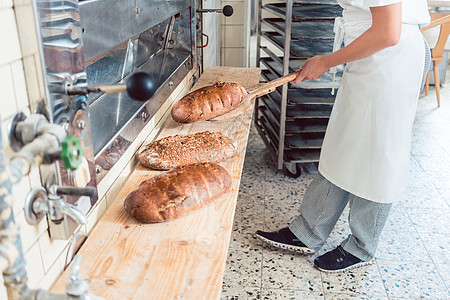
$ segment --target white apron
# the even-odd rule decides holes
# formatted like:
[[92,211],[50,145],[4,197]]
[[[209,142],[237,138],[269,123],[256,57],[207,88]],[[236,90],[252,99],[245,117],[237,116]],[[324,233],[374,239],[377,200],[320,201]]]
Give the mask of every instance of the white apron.
[[[425,53],[423,38],[417,25],[403,23],[400,42],[369,57],[349,63],[345,67],[341,83],[331,115],[322,147],[319,165],[319,170],[322,175],[337,186],[355,195],[375,202],[390,203],[403,199],[406,191],[409,166],[412,128],[415,115],[424,65]],[[363,10],[359,16],[357,10],[345,10],[353,0],[338,1],[344,8],[344,41],[346,46],[369,28],[371,24],[370,14]]]

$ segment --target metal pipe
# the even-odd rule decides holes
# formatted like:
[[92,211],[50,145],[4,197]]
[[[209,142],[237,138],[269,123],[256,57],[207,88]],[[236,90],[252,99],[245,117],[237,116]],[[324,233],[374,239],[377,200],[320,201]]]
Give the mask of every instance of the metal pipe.
[[[21,158],[17,158],[13,160],[8,164],[4,158],[3,154],[0,150],[0,271],[3,275],[4,280],[4,284],[6,288],[8,299],[13,300],[59,300],[102,299],[93,295],[89,294],[85,287],[78,295],[56,294],[40,289],[30,289],[27,284],[27,273],[25,267],[25,261],[22,248],[19,229],[14,219],[14,213],[12,207],[14,199],[12,192],[12,185],[20,180],[24,174],[28,172],[29,167],[27,161]],[[78,281],[83,280],[78,277]]]
[[4,280],[4,284],[6,288],[8,299],[13,300],[19,299],[26,300],[60,300],[64,299],[68,300],[83,299],[101,299],[88,293],[88,286],[82,290],[75,290],[78,294],[69,295],[59,294],[54,294],[48,291],[37,289],[30,289],[27,284],[27,275],[19,228],[14,219],[12,187],[15,183],[19,182],[24,175],[28,174],[33,163],[36,157],[42,158],[43,154],[50,149],[59,148],[61,143],[66,138],[66,133],[62,127],[46,122],[42,122],[41,118],[31,118],[34,122],[23,123],[19,135],[25,139],[27,143],[21,149],[8,163],[0,150],[0,271],[3,275]]
[[[19,232],[19,229],[15,222],[12,207],[13,196],[12,195],[12,184],[11,176],[15,182],[20,180],[23,168],[17,168],[21,164],[16,164],[8,166],[5,161],[2,153],[0,151],[0,240],[0,264],[4,279],[4,284],[7,291],[8,299],[19,299],[21,293],[28,290],[25,264]],[[12,172],[9,171],[12,167]]]
[[26,134],[34,135],[40,133],[44,133],[38,138],[23,147],[14,157],[8,165],[1,151],[0,153],[0,271],[3,275],[5,288],[6,287],[8,299],[18,299],[26,295],[26,299],[34,299],[39,291],[31,291],[27,285],[27,278],[25,266],[25,262],[20,237],[19,229],[14,219],[12,189],[12,185],[20,181],[23,175],[28,174],[35,157],[41,154],[51,146],[56,145],[61,137],[59,133],[54,127],[40,126],[40,121],[34,126],[30,126],[32,132]]
[[[18,130],[20,136],[26,136],[25,144],[18,152],[13,155],[11,165],[16,166],[13,170],[21,170],[14,177],[20,176],[28,174],[36,158],[36,157],[43,158],[44,153],[51,149],[58,149],[65,138],[66,138],[67,134],[63,127],[55,124],[51,124],[46,121],[42,121],[40,120],[36,121],[35,118],[30,117],[31,121],[26,120],[19,123],[20,128],[16,129],[16,133]],[[28,140],[32,140],[29,143]]]

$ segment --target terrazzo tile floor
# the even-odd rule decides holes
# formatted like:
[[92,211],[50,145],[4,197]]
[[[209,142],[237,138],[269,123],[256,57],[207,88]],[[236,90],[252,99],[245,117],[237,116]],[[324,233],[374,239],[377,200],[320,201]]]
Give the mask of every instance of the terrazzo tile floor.
[[[441,107],[437,108],[434,85],[430,87],[429,95],[420,97],[414,126],[408,194],[405,201],[394,204],[390,216],[380,239],[375,261],[373,265],[338,274],[323,273],[312,267],[313,259],[338,245],[349,233],[347,218],[348,208],[344,212],[323,248],[316,255],[309,257],[267,247],[254,237],[254,232],[259,229],[270,231],[285,227],[297,216],[304,193],[315,173],[312,167],[295,180],[277,170],[256,130],[252,128],[249,139],[228,256],[223,283],[222,299],[236,300],[247,299],[442,299],[450,299],[450,82],[441,87]],[[450,71],[446,71],[449,82]]]

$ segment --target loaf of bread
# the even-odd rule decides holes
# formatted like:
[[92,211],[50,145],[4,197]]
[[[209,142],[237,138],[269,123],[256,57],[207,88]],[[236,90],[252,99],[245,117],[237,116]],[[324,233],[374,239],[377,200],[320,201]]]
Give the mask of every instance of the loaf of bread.
[[237,83],[219,82],[217,84],[201,88],[188,94],[177,102],[173,107],[171,113],[174,120],[180,123],[191,123],[209,119],[223,114],[237,107],[243,100],[247,93],[243,87]]
[[206,131],[193,134],[169,136],[156,141],[152,142],[147,145],[138,153],[137,157],[142,164],[150,168],[160,170],[165,170],[194,163],[210,162],[214,162],[230,158],[236,154],[236,149],[233,141],[220,132],[214,132]]
[[175,219],[181,216],[204,206],[228,191],[231,185],[231,176],[224,168],[216,164],[208,163],[202,163],[198,164],[193,164],[173,169],[141,183],[138,188],[128,195],[124,202],[124,208],[129,214],[140,222],[147,223],[163,222],[168,220]]

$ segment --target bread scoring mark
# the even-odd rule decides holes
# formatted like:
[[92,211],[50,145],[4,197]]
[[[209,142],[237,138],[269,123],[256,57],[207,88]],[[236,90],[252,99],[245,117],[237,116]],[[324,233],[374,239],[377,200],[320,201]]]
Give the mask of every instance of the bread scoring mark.
[[185,118],[181,120],[181,123],[187,123],[187,120],[191,117],[192,113],[188,113],[190,114],[187,114]]
[[184,202],[188,197],[189,196],[184,195],[180,195],[180,196],[170,200],[164,205],[161,206],[158,210],[159,213],[164,212],[173,207],[178,206]]
[[207,103],[210,109],[210,112],[214,112],[214,107],[212,101],[208,101],[205,103]]
[[[199,176],[202,182],[203,187],[204,186],[208,196],[209,197],[211,198],[215,196],[214,195],[211,190],[210,187],[212,185],[208,184],[209,180],[207,179],[205,175],[206,172],[199,172]],[[208,175],[210,172],[209,167],[212,165],[208,163],[206,163],[203,166],[205,167],[205,171],[207,171]]]
[[[193,173],[192,174],[191,176],[188,176],[189,187],[191,187],[192,188],[188,191],[192,194],[193,199],[201,199],[201,195],[199,190],[198,192],[198,190],[195,179],[195,174],[199,173],[197,172],[195,172],[195,173],[190,170],[189,171]],[[192,169],[192,166],[189,166],[189,169]]]
[[216,178],[219,183],[221,187],[221,190],[226,190],[225,188],[224,181],[221,175],[223,175],[220,173],[222,173],[220,169],[218,168],[216,168],[211,171],[213,171],[212,173],[215,178]]

